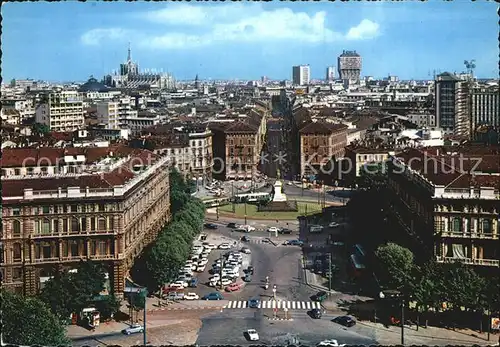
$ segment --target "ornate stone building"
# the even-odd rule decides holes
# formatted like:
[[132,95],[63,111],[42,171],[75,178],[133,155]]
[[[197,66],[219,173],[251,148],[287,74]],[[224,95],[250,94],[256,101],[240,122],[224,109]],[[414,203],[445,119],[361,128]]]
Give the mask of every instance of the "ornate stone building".
[[391,159],[388,166],[390,197],[388,210],[415,242],[417,253],[433,257],[439,262],[459,261],[487,270],[498,271],[500,254],[498,248],[499,233],[500,165],[500,155],[497,148],[485,154],[486,148],[453,148],[453,152],[462,153],[461,157],[442,150],[422,150],[410,149],[398,154]]
[[127,275],[135,259],[148,244],[155,240],[160,229],[170,219],[168,159],[159,157],[148,151],[136,150],[120,159],[108,157],[108,169],[86,168],[78,173],[2,177],[2,202],[1,269],[5,286],[11,290],[33,296],[55,272],[65,268],[70,269],[82,260],[89,259],[101,262],[107,267],[112,290],[117,296],[123,292]]

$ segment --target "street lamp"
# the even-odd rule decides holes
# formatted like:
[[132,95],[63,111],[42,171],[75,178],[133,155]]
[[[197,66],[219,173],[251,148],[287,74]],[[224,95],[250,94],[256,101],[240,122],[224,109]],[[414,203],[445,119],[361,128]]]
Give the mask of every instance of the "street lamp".
[[[400,292],[398,292],[397,297],[399,297],[401,300],[400,305],[401,303],[401,345],[404,345],[404,308],[405,302],[403,294]],[[379,298],[382,299],[386,298],[385,297],[385,294],[381,291],[379,294]],[[376,317],[376,313],[375,311],[375,315]]]

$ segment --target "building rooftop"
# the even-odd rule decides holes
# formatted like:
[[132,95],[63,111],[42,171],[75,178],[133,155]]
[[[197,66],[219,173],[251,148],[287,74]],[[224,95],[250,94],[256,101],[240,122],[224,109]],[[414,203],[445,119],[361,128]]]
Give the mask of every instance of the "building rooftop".
[[331,134],[338,131],[347,130],[347,126],[343,124],[336,124],[324,122],[310,122],[310,123],[306,125],[302,128],[299,131],[300,134],[323,134],[328,135],[326,134]]

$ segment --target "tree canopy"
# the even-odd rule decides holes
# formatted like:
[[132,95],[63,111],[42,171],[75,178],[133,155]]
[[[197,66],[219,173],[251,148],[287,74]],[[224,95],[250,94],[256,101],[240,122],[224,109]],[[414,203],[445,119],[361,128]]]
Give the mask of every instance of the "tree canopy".
[[3,334],[3,342],[15,345],[50,345],[54,346],[63,345],[69,345],[70,343],[65,334],[65,329],[58,317],[51,312],[48,306],[37,298],[27,297],[12,293],[2,289],[1,292],[2,298]]
[[414,268],[414,255],[409,249],[393,243],[387,243],[386,245],[382,245],[377,248],[375,254],[382,265],[383,276],[388,284],[395,289],[403,288],[408,285],[411,281]]

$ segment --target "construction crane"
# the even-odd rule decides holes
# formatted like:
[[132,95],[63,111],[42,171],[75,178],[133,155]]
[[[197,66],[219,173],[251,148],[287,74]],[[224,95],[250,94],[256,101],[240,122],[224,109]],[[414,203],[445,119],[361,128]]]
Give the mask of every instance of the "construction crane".
[[473,74],[475,67],[476,69],[475,60],[469,60],[471,61],[465,60],[464,61],[464,65],[466,66],[467,70],[471,77],[473,77]]

